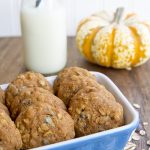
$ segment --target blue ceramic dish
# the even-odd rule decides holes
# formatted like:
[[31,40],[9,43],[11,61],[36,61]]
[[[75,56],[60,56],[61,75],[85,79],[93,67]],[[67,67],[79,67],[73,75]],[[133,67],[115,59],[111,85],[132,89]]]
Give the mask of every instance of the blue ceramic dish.
[[[103,74],[96,72],[92,72],[96,77],[98,82],[102,84],[115,96],[119,103],[121,103],[124,109],[125,125],[121,127],[118,128],[105,131],[90,135],[79,138],[74,139],[58,143],[41,147],[35,148],[31,150],[123,150],[128,141],[131,136],[131,135],[135,130],[137,127],[139,123],[139,116],[137,112],[132,106],[127,99],[117,87],[108,77]],[[57,76],[51,76],[53,77],[48,77],[47,80],[52,84],[56,77]],[[6,85],[5,85],[0,86],[4,89],[8,86]]]

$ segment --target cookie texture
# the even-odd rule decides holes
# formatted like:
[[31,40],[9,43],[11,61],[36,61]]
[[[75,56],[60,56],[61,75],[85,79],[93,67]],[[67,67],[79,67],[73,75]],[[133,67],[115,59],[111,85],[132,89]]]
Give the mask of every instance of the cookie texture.
[[1,88],[0,86],[0,103],[6,104],[5,103],[5,93]]
[[54,92],[57,93],[59,89],[59,87],[61,83],[64,79],[69,77],[73,75],[78,76],[82,76],[91,78],[95,80],[96,78],[87,70],[82,68],[76,67],[68,67],[70,68],[65,68],[64,70],[59,73],[54,83]]
[[0,109],[0,149],[3,150],[20,150],[22,146],[22,141],[21,136],[13,121],[12,122],[11,118],[5,113],[6,112]]
[[45,145],[51,144],[62,141],[68,140],[74,138],[75,134],[74,129],[74,123],[71,117],[67,112],[62,109],[54,107],[46,103],[37,103],[39,104],[29,106],[28,108],[19,115],[15,122],[17,127],[20,131],[22,138],[23,144],[23,148],[25,149],[37,147]]
[[4,104],[0,103],[0,110],[5,111],[6,114],[10,116],[9,110],[8,109]]
[[52,94],[53,92],[53,91],[52,87],[44,77],[44,76],[39,73],[31,72],[27,72],[22,74],[21,74],[17,76],[17,78],[13,81],[11,82],[6,91],[6,104],[8,108],[10,107],[13,100],[16,95],[17,95],[23,90],[30,87],[30,88],[33,87],[40,87],[51,92]]
[[39,87],[35,87],[31,88],[27,88],[21,91],[16,95],[18,96],[15,96],[13,100],[11,100],[12,102],[10,108],[11,116],[14,121],[16,118],[19,114],[19,113],[31,105],[41,102],[45,102],[55,107],[60,107],[62,109],[66,110],[66,107],[62,100],[61,100],[57,97],[51,93],[49,91]]
[[55,93],[59,98],[63,100],[63,101],[66,105],[68,107],[70,99],[81,89],[84,87],[89,85],[94,86],[97,84],[95,77],[88,71],[84,69],[76,67],[70,67],[72,68],[67,68],[65,69],[59,74],[54,83],[54,89]]
[[86,70],[78,67],[71,67],[67,68],[60,72],[54,82],[53,88],[46,79],[39,73],[32,72],[28,72],[18,75],[16,79],[10,83],[8,87],[5,92],[0,89],[0,150],[11,150],[28,149],[42,146],[52,144],[63,141],[99,132],[122,126],[124,123],[123,107],[117,102],[115,98],[104,86],[100,84],[96,81],[96,77]]
[[71,99],[69,108],[68,110],[73,119],[74,119],[75,125],[76,136],[78,137],[88,135],[90,134],[99,132],[118,127],[123,125],[124,123],[123,111],[123,107],[117,102],[112,94],[102,88],[98,89],[94,87],[85,87],[85,88],[81,90]]

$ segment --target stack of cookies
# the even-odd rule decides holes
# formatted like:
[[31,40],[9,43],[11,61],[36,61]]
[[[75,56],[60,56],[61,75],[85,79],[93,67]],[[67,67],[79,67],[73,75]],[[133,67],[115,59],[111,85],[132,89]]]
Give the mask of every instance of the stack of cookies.
[[21,134],[23,146],[21,147],[24,149],[32,148],[50,144],[70,139],[74,138],[75,134],[74,129],[74,122],[69,114],[67,113],[65,104],[58,97],[54,96],[52,87],[45,78],[41,74],[32,72],[27,72],[20,75],[13,81],[9,85],[6,91],[6,104],[9,109],[12,118],[15,123]]
[[22,143],[21,136],[18,129],[16,127],[14,123],[11,119],[9,115],[9,112],[6,106],[5,105],[5,95],[4,91],[0,88],[0,149],[3,150],[18,150],[22,147]]
[[75,128],[76,136],[78,137],[110,129],[118,127],[123,125],[124,123],[123,111],[123,107],[118,103],[113,95],[103,86],[98,83],[95,78],[91,73],[84,69],[76,67],[70,67],[72,68],[67,68],[60,72],[56,79],[54,83],[54,91],[57,96],[65,103],[68,109],[69,114],[71,115],[75,123]]
[[4,91],[0,90],[0,149],[7,150],[11,150],[28,149],[41,146],[55,143],[71,139],[75,137],[79,137],[106,130],[118,127],[124,124],[123,110],[122,106],[118,103],[113,95],[102,85],[97,82],[95,77],[88,71],[84,69],[77,67],[71,67],[67,68],[60,72],[54,82],[54,86],[50,85],[48,81],[41,74],[32,72],[27,72],[23,74],[18,75],[15,80],[10,83],[6,90],[4,95]]

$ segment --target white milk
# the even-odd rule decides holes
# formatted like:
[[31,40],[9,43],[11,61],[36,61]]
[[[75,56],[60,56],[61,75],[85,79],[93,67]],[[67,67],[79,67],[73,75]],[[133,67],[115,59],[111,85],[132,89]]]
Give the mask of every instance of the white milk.
[[37,8],[35,6],[36,1],[34,0],[24,0],[24,1],[21,12],[21,18],[22,34],[24,46],[24,54],[25,64],[28,69],[31,70],[45,74],[54,73],[59,71],[65,67],[67,59],[67,45],[66,24],[66,16],[65,11],[61,5],[59,5],[58,0],[43,0]]

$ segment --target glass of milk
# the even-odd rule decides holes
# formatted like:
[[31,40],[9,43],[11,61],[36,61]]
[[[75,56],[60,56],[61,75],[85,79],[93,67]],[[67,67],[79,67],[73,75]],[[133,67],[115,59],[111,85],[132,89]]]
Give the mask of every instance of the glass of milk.
[[65,67],[67,59],[67,44],[66,23],[66,15],[64,7],[61,5],[60,0],[24,0],[22,4],[21,15],[21,23],[22,35],[24,47],[24,58],[26,67],[30,70],[46,74],[56,73]]

